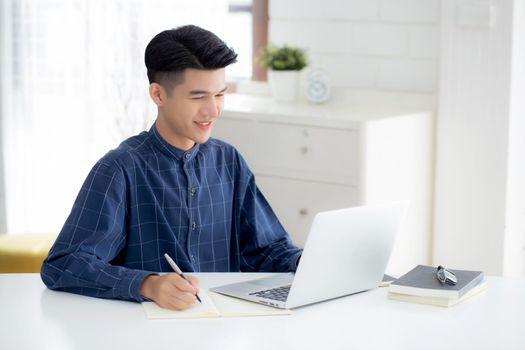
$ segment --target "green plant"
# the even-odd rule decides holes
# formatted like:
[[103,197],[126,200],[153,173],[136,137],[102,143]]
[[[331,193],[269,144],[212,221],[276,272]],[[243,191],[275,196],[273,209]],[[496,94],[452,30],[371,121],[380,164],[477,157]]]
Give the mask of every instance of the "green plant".
[[263,48],[260,58],[260,63],[265,67],[271,70],[281,71],[284,70],[300,70],[307,66],[308,63],[305,51],[303,49],[291,47],[284,45],[283,47],[271,46]]

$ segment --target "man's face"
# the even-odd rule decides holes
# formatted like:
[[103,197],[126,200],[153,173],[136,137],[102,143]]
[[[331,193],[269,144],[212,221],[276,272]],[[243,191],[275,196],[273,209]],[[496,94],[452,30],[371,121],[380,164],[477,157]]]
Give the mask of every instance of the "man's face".
[[[159,113],[156,124],[159,133],[170,144],[182,150],[187,150],[193,147],[195,143],[204,143],[209,139],[213,124],[219,116],[223,109],[226,86],[225,79],[225,68],[213,70],[186,69],[183,73],[183,81],[175,86],[169,96],[162,87],[159,93],[161,97],[160,103],[152,96],[159,108]],[[154,94],[150,85],[150,94]]]

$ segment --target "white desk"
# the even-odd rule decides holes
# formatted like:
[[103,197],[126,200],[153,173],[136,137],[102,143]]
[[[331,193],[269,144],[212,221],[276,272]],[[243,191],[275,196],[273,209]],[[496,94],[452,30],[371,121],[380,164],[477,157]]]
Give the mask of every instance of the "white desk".
[[[48,290],[42,283],[38,274],[23,274],[18,275],[0,274],[0,349],[92,349],[224,349],[440,349],[525,349],[525,278],[516,279],[492,277],[488,278],[489,286],[486,292],[451,308],[442,308],[387,300],[387,289],[383,288],[293,310],[292,315],[286,316],[176,320],[147,320],[140,304],[121,301],[99,299]],[[262,276],[264,274],[198,274],[201,280],[201,288]]]

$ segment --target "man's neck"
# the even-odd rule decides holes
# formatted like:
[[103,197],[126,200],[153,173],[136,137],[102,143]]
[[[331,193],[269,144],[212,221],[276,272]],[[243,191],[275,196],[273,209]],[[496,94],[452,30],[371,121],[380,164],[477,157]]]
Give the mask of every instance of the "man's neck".
[[195,146],[195,142],[190,140],[181,140],[172,132],[167,124],[158,116],[155,122],[155,126],[158,132],[163,139],[172,146],[178,149],[185,151],[189,150]]

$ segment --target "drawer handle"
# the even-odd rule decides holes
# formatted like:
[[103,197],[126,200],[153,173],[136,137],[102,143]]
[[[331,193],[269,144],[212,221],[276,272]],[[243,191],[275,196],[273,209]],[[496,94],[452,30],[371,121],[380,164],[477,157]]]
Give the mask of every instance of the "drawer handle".
[[299,211],[299,213],[301,216],[305,216],[308,215],[308,210],[305,208],[301,208]]
[[304,146],[300,148],[300,152],[303,154],[307,154],[309,151],[308,147],[306,146]]

